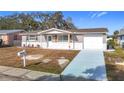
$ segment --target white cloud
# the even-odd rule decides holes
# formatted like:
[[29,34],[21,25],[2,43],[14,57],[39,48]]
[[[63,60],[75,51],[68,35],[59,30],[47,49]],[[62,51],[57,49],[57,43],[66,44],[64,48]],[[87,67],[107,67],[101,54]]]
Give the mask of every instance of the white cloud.
[[97,13],[97,17],[100,17],[107,14],[107,12],[102,12],[98,14]]
[[92,15],[91,13],[91,18],[95,18],[97,15],[97,13],[93,13]]
[[94,18],[98,18],[107,14],[107,12],[94,12],[96,13],[91,13],[91,16],[89,17]]

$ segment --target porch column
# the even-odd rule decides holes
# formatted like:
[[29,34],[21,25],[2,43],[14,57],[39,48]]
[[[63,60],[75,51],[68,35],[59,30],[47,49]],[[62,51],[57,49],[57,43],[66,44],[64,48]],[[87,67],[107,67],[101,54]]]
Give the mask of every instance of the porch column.
[[26,47],[28,47],[27,40],[29,43],[28,36],[28,35],[25,36],[26,42]]
[[74,37],[75,35],[73,33],[72,37],[73,39],[73,49],[75,49],[75,38]]
[[49,45],[48,42],[48,35],[46,35],[46,40],[47,38],[46,42],[47,40],[47,49]]
[[59,35],[57,35],[57,42],[59,42]]
[[70,34],[68,34],[68,45],[70,49]]

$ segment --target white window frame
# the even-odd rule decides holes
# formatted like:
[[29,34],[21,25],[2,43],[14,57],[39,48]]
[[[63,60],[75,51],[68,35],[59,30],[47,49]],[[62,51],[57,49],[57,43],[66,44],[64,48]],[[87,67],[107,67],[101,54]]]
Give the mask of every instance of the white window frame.
[[28,41],[37,41],[37,36],[35,35],[32,35],[28,36]]
[[[59,41],[62,42],[68,42],[68,35],[62,35],[59,37]],[[65,37],[66,37],[66,38],[65,39]]]

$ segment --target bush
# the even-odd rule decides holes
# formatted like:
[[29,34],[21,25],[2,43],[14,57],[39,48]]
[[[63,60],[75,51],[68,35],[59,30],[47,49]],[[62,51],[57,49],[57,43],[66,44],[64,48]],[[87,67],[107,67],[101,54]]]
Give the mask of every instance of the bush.
[[115,48],[115,44],[114,40],[108,40],[107,43],[107,48],[110,49],[111,49]]
[[0,41],[0,47],[2,47],[3,40],[1,38]]

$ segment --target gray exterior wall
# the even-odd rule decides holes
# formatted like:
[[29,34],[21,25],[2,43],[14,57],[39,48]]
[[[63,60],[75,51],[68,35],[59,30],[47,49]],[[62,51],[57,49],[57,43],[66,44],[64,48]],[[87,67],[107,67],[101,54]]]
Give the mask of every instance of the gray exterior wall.
[[93,36],[97,37],[98,36],[102,36],[103,38],[103,42],[104,44],[107,43],[107,35],[99,34],[83,34],[85,35],[81,34],[83,35],[74,35],[74,38],[75,42],[79,42],[80,43],[84,42],[84,37],[87,36]]
[[74,41],[80,43],[84,42],[83,41],[83,35],[74,35]]

